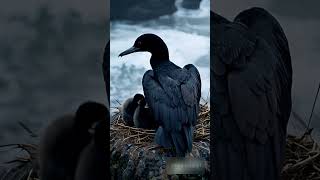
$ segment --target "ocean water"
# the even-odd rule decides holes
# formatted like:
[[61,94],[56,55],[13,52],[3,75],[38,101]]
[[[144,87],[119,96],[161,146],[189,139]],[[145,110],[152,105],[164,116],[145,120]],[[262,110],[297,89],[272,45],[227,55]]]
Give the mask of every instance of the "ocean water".
[[121,21],[115,21],[111,22],[110,37],[110,62],[111,86],[110,93],[111,107],[117,107],[128,98],[137,93],[143,93],[142,82],[142,78],[144,73],[151,68],[149,61],[151,54],[144,52],[135,53],[119,58],[119,54],[133,45],[136,38],[145,33],[151,33],[156,34],[162,38],[167,45],[169,50],[170,60],[181,67],[187,64],[194,64],[200,72],[202,84],[202,100],[209,100],[210,74],[210,18],[210,0],[202,0],[199,10],[187,10],[180,7],[180,1],[177,2],[178,11],[172,15],[163,16],[158,19],[139,23],[140,24],[133,24],[129,22]]

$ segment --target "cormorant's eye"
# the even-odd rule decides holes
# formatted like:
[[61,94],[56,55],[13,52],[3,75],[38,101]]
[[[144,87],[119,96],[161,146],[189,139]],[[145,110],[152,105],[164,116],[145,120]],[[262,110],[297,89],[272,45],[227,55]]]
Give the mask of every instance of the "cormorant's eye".
[[142,44],[141,40],[140,42],[139,40],[137,43],[138,46],[141,46]]

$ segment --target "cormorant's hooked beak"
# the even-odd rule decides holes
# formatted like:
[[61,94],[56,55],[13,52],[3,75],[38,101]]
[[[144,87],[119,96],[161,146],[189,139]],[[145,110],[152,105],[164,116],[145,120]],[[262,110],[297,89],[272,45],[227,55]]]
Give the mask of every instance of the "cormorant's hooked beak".
[[119,57],[121,57],[132,53],[140,51],[140,48],[134,47],[134,46],[130,48],[123,52],[119,54]]

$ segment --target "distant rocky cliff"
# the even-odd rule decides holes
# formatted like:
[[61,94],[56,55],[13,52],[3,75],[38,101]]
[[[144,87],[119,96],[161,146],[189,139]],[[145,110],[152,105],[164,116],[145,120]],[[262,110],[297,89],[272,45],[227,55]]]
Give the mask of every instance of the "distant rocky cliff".
[[201,0],[183,0],[182,5],[183,8],[190,9],[197,9],[201,6],[200,5]]
[[[111,20],[118,20],[141,21],[153,19],[154,19],[164,15],[168,15],[172,14],[177,11],[177,8],[175,4],[176,0],[146,0],[142,1],[138,0],[119,0],[115,1],[112,1],[110,6],[111,8]],[[182,5],[183,8],[190,9],[198,9],[200,5],[201,0],[183,0]]]

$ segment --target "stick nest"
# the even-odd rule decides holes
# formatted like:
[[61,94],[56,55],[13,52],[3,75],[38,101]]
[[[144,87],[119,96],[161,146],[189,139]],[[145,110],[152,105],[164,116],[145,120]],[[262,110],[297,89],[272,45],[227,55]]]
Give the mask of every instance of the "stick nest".
[[282,179],[289,180],[313,180],[320,179],[320,149],[318,144],[312,139],[311,135],[312,129],[307,132],[301,137],[299,137],[288,135],[287,139],[286,150],[286,157],[283,168],[282,173]]
[[[120,110],[112,116],[112,121],[110,125],[110,138],[111,165],[110,169],[111,173],[111,179],[153,179],[157,180],[164,179],[170,179],[165,172],[167,158],[175,156],[175,151],[172,149],[168,149],[162,148],[154,143],[155,130],[151,130],[127,126],[121,116]],[[194,129],[194,138],[192,151],[189,156],[199,158],[208,162],[205,169],[205,173],[192,178],[200,179],[198,178],[209,179],[210,141],[210,110],[207,104],[200,105],[200,112],[198,116],[197,124]]]
[[[111,144],[119,140],[121,140],[123,144],[127,144],[129,143],[135,145],[147,145],[153,142],[153,141],[155,134],[155,130],[153,130],[131,127],[132,126],[127,126],[121,116],[120,110],[112,116],[112,122],[110,126],[110,130]],[[194,135],[194,140],[195,142],[202,141],[210,142],[210,110],[207,104],[202,104],[204,105],[200,105],[200,112],[198,118],[197,124],[195,128]]]

